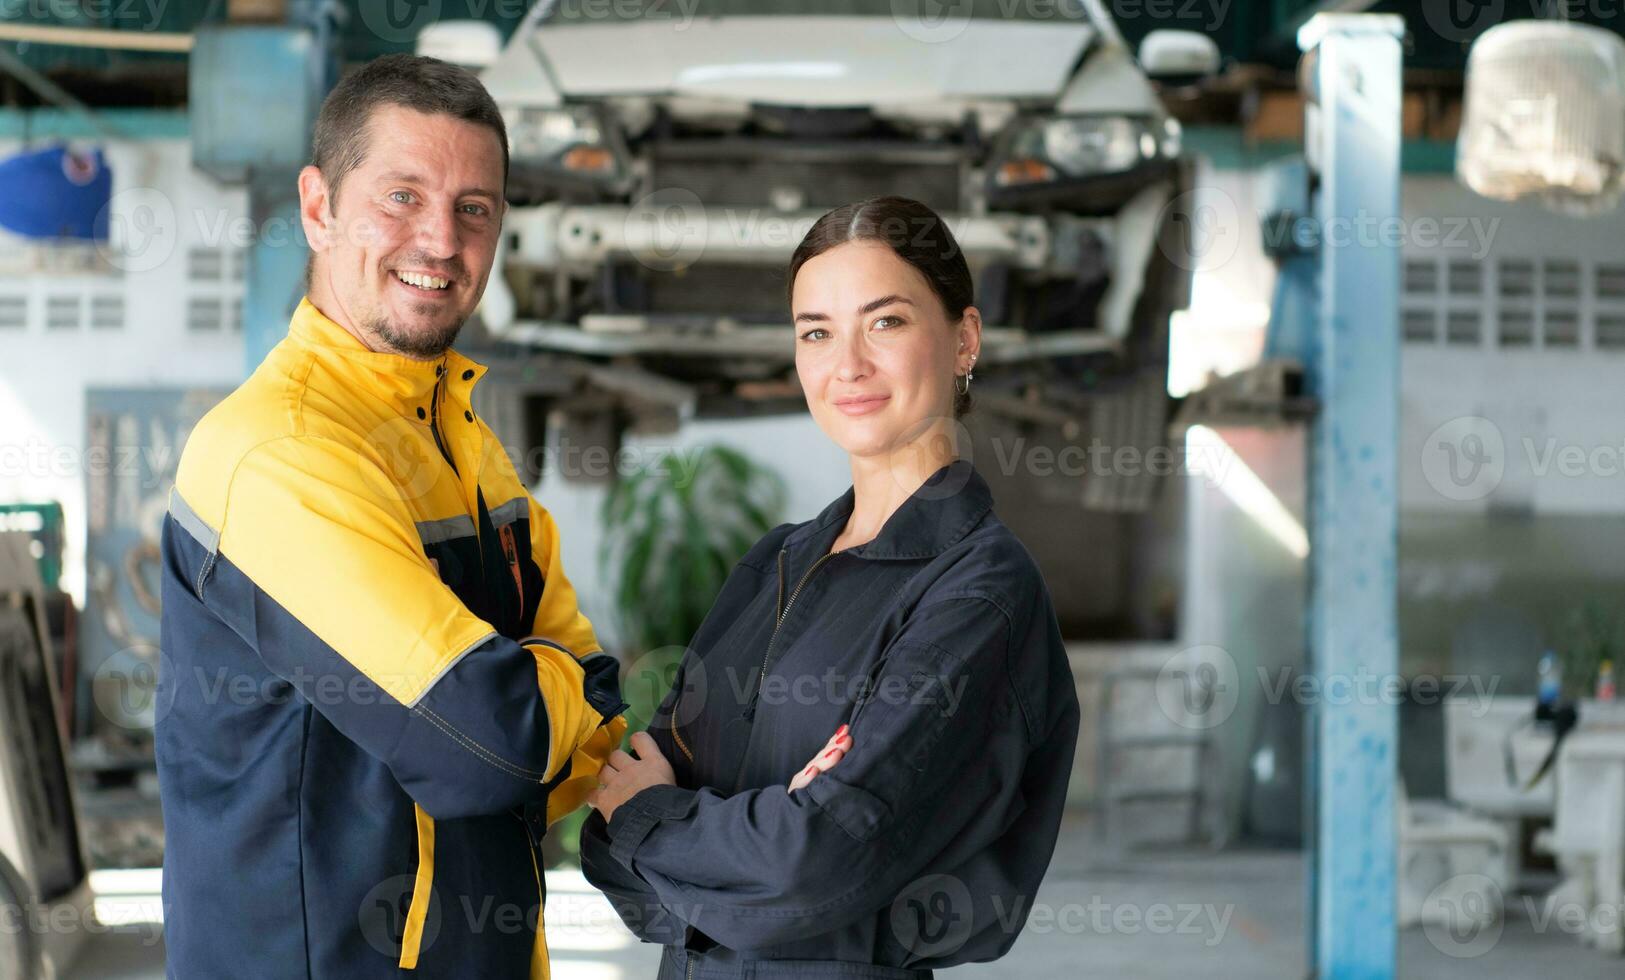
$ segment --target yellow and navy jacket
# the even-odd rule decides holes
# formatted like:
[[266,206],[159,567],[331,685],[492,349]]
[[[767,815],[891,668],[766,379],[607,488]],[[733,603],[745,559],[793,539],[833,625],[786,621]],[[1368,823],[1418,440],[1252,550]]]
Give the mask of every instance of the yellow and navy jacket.
[[167,843],[164,878],[168,975],[179,980],[376,978],[546,978],[549,972],[541,919],[544,890],[540,846],[547,825],[579,806],[625,729],[615,660],[602,652],[561,567],[557,526],[526,491],[494,433],[474,414],[469,395],[485,369],[452,350],[431,362],[372,352],[305,300],[294,315],[289,334],[245,383],[202,419],[187,441],[163,530],[162,635],[156,748]]

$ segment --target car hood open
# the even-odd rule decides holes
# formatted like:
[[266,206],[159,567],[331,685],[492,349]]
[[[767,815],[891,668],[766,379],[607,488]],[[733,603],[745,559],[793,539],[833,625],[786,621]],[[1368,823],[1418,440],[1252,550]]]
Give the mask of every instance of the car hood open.
[[1016,22],[987,18],[937,24],[902,23],[890,16],[726,16],[685,22],[662,21],[543,25],[528,38],[550,66],[552,77],[565,97],[672,94],[759,103],[816,106],[872,106],[983,98],[1053,98],[1059,95],[1097,31],[1088,21]]

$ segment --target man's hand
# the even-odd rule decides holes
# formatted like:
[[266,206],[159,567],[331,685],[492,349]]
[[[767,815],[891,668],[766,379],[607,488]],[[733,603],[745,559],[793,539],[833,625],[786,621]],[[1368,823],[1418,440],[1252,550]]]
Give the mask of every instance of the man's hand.
[[854,742],[848,733],[848,725],[842,725],[826,744],[804,769],[797,773],[788,786],[787,792],[792,792],[806,786],[819,774],[833,768],[853,746]]
[[674,772],[651,736],[644,732],[638,732],[631,736],[631,746],[638,754],[636,758],[619,748],[610,754],[598,776],[598,788],[587,793],[586,802],[601,813],[607,823],[613,816],[615,810],[639,791],[653,785],[675,785]]

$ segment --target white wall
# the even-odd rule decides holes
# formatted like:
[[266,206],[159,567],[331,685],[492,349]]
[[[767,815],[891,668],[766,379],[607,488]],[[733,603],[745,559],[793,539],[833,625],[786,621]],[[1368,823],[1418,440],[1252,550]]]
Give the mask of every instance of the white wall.
[[[1540,514],[1617,514],[1625,512],[1625,347],[1598,346],[1594,330],[1600,318],[1625,317],[1625,299],[1598,295],[1598,268],[1625,267],[1625,208],[1594,218],[1562,217],[1533,204],[1505,204],[1482,198],[1443,175],[1407,178],[1402,193],[1407,220],[1431,215],[1463,231],[1455,247],[1406,248],[1407,260],[1463,261],[1477,267],[1485,282],[1481,295],[1451,296],[1447,287],[1438,291],[1438,305],[1482,320],[1480,343],[1404,343],[1402,361],[1401,501],[1403,509],[1464,515],[1498,510]],[[1571,260],[1577,264],[1580,289],[1572,300],[1554,300],[1544,282],[1530,301],[1506,301],[1499,296],[1502,259]],[[1496,336],[1500,321],[1517,304],[1542,319],[1561,308],[1578,312],[1579,343],[1572,350],[1540,345],[1501,349]],[[1404,303],[1422,310],[1428,302],[1411,294]]]
[[[242,376],[242,337],[227,324],[211,333],[187,330],[188,301],[196,295],[219,296],[227,316],[241,295],[241,281],[232,279],[229,253],[221,282],[200,284],[189,280],[189,252],[196,247],[234,249],[224,234],[228,222],[246,217],[246,196],[241,190],[221,187],[191,168],[189,143],[184,139],[110,143],[103,146],[114,176],[107,272],[101,274],[0,276],[0,297],[27,297],[30,320],[25,328],[0,330],[0,501],[61,501],[69,531],[63,585],[83,601],[85,528],[85,389],[92,387],[234,385]],[[48,330],[44,322],[50,297],[80,296],[84,320],[73,328]],[[89,299],[114,295],[123,301],[124,325],[114,330],[89,327]],[[0,154],[25,149],[18,143],[0,143]],[[13,239],[6,259],[17,259]]]

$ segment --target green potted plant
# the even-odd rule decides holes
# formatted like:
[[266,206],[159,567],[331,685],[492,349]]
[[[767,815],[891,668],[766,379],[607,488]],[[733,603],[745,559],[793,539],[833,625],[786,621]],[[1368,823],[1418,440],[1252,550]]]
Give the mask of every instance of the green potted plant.
[[[613,596],[623,669],[622,691],[630,733],[644,729],[669,688],[682,653],[712,605],[732,567],[760,537],[782,521],[786,488],[778,474],[736,451],[719,445],[665,451],[639,467],[621,475],[602,504],[601,565]],[[570,856],[578,854],[579,827],[587,811],[581,810],[562,821],[556,837]]]
[[1596,598],[1589,598],[1571,609],[1562,624],[1559,658],[1562,667],[1564,692],[1570,698],[1590,697],[1594,694],[1599,666],[1604,660],[1620,663],[1620,621],[1617,615]]

